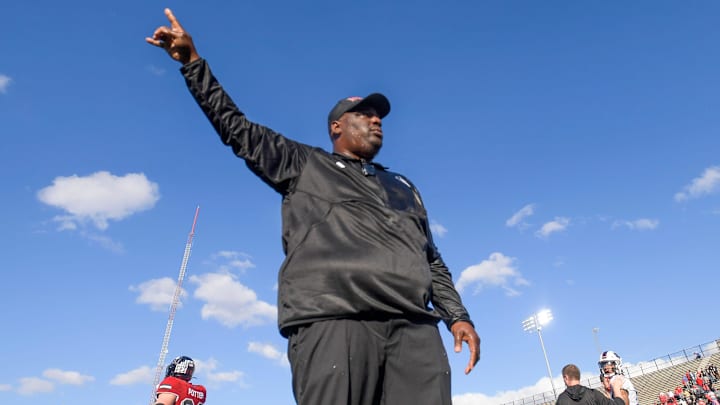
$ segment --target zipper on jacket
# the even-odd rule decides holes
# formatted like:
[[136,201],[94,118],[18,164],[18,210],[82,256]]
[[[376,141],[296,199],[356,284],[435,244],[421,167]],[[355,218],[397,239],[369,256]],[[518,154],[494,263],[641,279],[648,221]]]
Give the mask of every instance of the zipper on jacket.
[[364,176],[368,177],[369,176],[375,176],[376,172],[376,170],[374,166],[370,163],[363,159],[360,160],[361,166],[361,170]]

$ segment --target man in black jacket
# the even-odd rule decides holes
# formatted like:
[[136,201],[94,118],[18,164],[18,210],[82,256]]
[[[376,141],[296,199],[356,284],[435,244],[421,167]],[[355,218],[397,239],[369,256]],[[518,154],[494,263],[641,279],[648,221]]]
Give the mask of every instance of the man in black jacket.
[[390,102],[379,92],[365,97],[348,97],[337,102],[328,115],[328,129],[333,146],[333,153],[294,141],[250,120],[238,109],[211,72],[208,63],[199,56],[191,38],[170,11],[165,9],[170,25],[157,28],[147,42],[161,48],[183,65],[181,69],[188,88],[224,143],[262,180],[282,195],[283,247],[286,256],[279,273],[278,324],[281,334],[288,338],[288,356],[291,364],[295,399],[299,405],[375,405],[380,404],[451,405],[449,364],[437,327],[441,319],[454,335],[454,351],[459,352],[464,341],[470,349],[470,360],[465,370],[466,375],[472,370],[480,356],[480,340],[455,288],[449,271],[432,240],[427,215],[418,191],[408,179],[373,161],[383,142],[382,119],[390,112]]
[[[564,382],[567,388],[559,396],[555,405],[628,405],[627,395],[610,397],[597,390],[580,385],[580,372],[577,366],[573,364],[569,364],[562,368],[562,374]],[[610,380],[611,394],[621,392],[622,382],[619,378],[614,381]]]

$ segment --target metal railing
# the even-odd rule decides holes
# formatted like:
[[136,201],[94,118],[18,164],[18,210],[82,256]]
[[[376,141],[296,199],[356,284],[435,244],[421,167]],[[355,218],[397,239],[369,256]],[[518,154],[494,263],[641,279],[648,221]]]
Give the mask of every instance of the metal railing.
[[[624,374],[630,378],[649,374],[670,367],[712,355],[720,352],[720,338],[715,340],[699,345],[683,349],[673,353],[647,361],[633,364],[623,367]],[[555,404],[556,398],[551,390],[505,403],[501,405],[534,405]],[[581,384],[591,388],[597,388],[601,386],[599,378],[587,379],[581,380]]]

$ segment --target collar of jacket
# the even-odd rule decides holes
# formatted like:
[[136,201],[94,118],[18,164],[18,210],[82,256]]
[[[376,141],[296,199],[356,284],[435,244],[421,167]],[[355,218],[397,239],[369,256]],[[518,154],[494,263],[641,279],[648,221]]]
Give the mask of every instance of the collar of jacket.
[[364,159],[360,159],[351,157],[335,152],[333,152],[332,155],[346,162],[355,162],[360,164],[364,163],[366,164],[370,164],[386,171],[390,168],[388,167],[373,161],[368,161]]

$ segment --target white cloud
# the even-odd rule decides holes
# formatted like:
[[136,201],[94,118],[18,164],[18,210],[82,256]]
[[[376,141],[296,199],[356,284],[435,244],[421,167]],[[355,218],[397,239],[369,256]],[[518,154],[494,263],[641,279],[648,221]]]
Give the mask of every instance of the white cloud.
[[17,390],[18,393],[22,395],[31,395],[39,393],[45,393],[54,391],[55,386],[52,382],[35,377],[20,378],[20,385]]
[[[167,311],[172,303],[175,292],[177,282],[170,277],[163,278],[146,281],[137,286],[129,286],[130,291],[136,292],[140,293],[134,302],[141,304],[148,304],[153,311]],[[181,288],[180,297],[187,297],[187,292]],[[178,307],[182,307],[182,302],[178,302]]]
[[500,287],[504,289],[507,296],[515,296],[521,293],[509,285],[526,286],[530,284],[514,266],[515,258],[508,257],[499,252],[495,252],[490,255],[488,260],[484,260],[480,263],[469,267],[462,271],[456,287],[460,291],[471,285],[475,285],[475,289],[474,293],[478,293],[485,287]]
[[216,383],[229,382],[242,382],[245,376],[244,372],[238,371],[233,371],[229,372],[208,373],[208,380]]
[[242,387],[248,387],[244,380],[245,376],[245,372],[234,370],[235,371],[215,372],[215,370],[219,367],[219,363],[215,358],[211,358],[206,361],[195,359],[196,366],[196,370],[202,373],[206,376],[206,380],[216,385],[224,383],[237,383]]
[[44,203],[64,210],[66,214],[57,216],[53,219],[59,223],[59,230],[71,230],[86,222],[91,222],[97,228],[101,230],[107,229],[109,220],[121,220],[135,213],[152,208],[160,198],[157,184],[148,180],[143,173],[131,173],[124,176],[116,176],[106,171],[102,171],[83,177],[75,175],[67,177],[58,177],[53,180],[53,184],[40,190],[37,194],[39,200]]
[[534,214],[534,204],[528,204],[523,207],[509,218],[506,221],[506,227],[516,227],[524,228],[529,225],[522,220]]
[[43,372],[44,377],[62,384],[79,385],[83,385],[84,383],[94,381],[94,377],[90,376],[83,375],[78,372],[72,371],[66,371],[58,369],[48,369]]
[[164,68],[158,67],[154,65],[149,65],[148,67],[147,65],[147,70],[154,75],[159,76],[163,76],[166,72],[166,70]]
[[84,231],[81,231],[81,235],[86,238],[92,242],[97,244],[104,248],[116,253],[124,253],[124,246],[119,242],[114,241],[113,239],[107,236]]
[[555,217],[554,220],[546,223],[536,232],[536,236],[540,238],[547,238],[550,234],[558,232],[564,231],[570,223],[570,219],[565,217]]
[[194,293],[194,297],[207,303],[202,306],[201,315],[203,319],[215,319],[225,326],[232,327],[240,325],[249,326],[265,324],[274,321],[277,315],[277,310],[275,306],[258,299],[255,292],[238,281],[235,275],[228,273],[207,273],[199,276],[191,276],[190,281],[198,286]]
[[245,253],[234,251],[220,251],[210,256],[214,260],[219,258],[227,260],[227,263],[219,264],[219,269],[222,271],[238,270],[242,272],[255,267],[254,263],[251,261],[252,257]]
[[270,344],[257,342],[250,342],[248,345],[248,350],[249,352],[258,354],[268,359],[277,361],[280,364],[284,366],[289,366],[289,362],[286,353],[282,352]]
[[4,94],[5,93],[7,92],[7,89],[12,81],[12,80],[9,76],[2,74],[0,74],[0,93]]
[[685,186],[682,191],[675,194],[674,199],[679,202],[694,198],[698,198],[708,194],[710,194],[720,189],[720,166],[714,166],[706,169],[701,176],[693,179],[690,184]]
[[211,358],[207,360],[195,359],[194,360],[196,367],[196,372],[210,373],[219,367],[219,363],[216,359],[211,357]]
[[71,231],[76,230],[78,226],[76,222],[76,218],[74,216],[66,215],[57,215],[52,219],[58,224],[57,229],[59,231],[63,231],[67,230]]
[[270,359],[276,360],[281,358],[284,354],[282,353],[276,348],[273,345],[264,343],[256,342],[250,342],[248,345],[248,352],[259,354],[263,357]]
[[121,385],[148,384],[152,384],[154,377],[154,371],[150,367],[146,366],[142,366],[126,373],[122,373],[115,376],[110,382],[111,385]]
[[0,384],[0,392],[10,391],[12,390],[12,386],[8,384]]
[[435,235],[440,238],[444,237],[447,234],[448,230],[441,224],[434,221],[431,221],[430,228],[431,232]]
[[629,220],[617,220],[613,222],[612,228],[625,227],[631,230],[637,230],[641,231],[646,230],[652,230],[656,229],[659,225],[659,220],[655,219],[640,218],[635,220],[627,221]]

